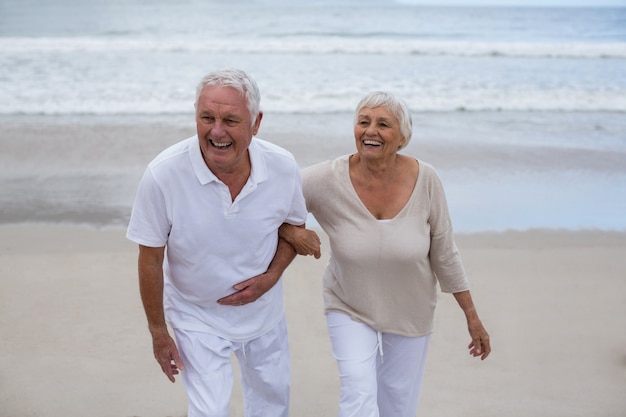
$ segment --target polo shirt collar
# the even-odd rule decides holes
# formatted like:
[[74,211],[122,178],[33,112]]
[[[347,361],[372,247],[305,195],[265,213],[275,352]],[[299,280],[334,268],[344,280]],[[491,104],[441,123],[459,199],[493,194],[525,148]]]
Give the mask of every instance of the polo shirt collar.
[[[190,145],[190,159],[193,170],[199,182],[204,185],[214,181],[218,181],[218,179],[208,167],[203,158],[200,148],[198,136],[197,135],[192,138]],[[267,179],[267,169],[266,162],[260,149],[257,138],[253,137],[248,149],[251,162],[251,170],[250,181],[254,184],[261,183]]]

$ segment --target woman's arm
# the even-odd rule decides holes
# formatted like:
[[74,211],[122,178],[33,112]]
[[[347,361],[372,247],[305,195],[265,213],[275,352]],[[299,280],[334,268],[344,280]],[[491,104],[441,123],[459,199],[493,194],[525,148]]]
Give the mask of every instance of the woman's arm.
[[321,252],[320,248],[321,242],[319,237],[313,230],[306,229],[304,225],[298,226],[283,223],[279,229],[279,237],[288,242],[296,251],[300,255],[312,255],[318,260],[321,256]]
[[469,290],[458,292],[453,294],[457,302],[465,314],[467,320],[468,328],[472,341],[468,346],[471,355],[475,357],[480,356],[482,360],[486,359],[491,351],[489,335],[480,320],[472,300],[471,295]]

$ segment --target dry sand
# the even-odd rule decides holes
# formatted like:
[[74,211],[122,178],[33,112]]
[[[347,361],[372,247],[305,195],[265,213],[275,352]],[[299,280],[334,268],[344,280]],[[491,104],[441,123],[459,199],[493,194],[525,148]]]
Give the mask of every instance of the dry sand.
[[[458,236],[458,241],[472,285],[473,295],[483,320],[492,336],[493,354],[483,363],[466,354],[468,338],[462,313],[448,294],[440,298],[418,416],[440,417],[455,416],[514,416],[621,417],[626,416],[626,233],[532,231]],[[161,373],[151,354],[151,345],[139,299],[136,276],[136,246],[124,239],[124,230],[115,228],[103,229],[62,225],[13,225],[0,227],[0,404],[0,417],[130,417],[178,417],[186,415],[186,399],[181,380],[172,385]],[[338,376],[330,351],[322,310],[321,277],[328,253],[320,260],[298,257],[284,276],[293,366],[292,417],[320,417],[336,415],[338,396]],[[231,416],[243,416],[239,385],[235,389]]]

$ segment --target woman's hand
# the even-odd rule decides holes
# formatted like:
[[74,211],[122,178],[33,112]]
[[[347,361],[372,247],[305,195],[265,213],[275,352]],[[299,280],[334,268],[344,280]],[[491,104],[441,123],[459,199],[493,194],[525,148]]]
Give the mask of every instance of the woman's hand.
[[468,346],[469,352],[472,356],[476,357],[480,356],[482,361],[487,358],[491,351],[489,335],[483,325],[477,313],[469,290],[458,292],[453,294],[456,300],[466,316],[470,336],[472,340]]
[[296,226],[285,223],[279,227],[279,237],[283,239],[289,243],[299,255],[312,255],[318,260],[321,256],[321,241],[316,232],[305,228],[305,226]]
[[472,340],[468,347],[470,355],[476,357],[480,356],[482,361],[487,358],[491,351],[489,335],[479,319],[468,321],[468,330]]

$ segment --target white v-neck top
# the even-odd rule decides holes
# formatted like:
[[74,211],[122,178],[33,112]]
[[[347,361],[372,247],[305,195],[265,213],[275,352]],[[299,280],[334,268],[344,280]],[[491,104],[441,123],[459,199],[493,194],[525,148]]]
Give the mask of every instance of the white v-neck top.
[[434,311],[437,298],[437,282],[443,291],[452,293],[468,290],[469,286],[455,242],[443,187],[433,167],[425,162],[418,161],[420,168],[415,187],[406,205],[393,219],[382,223],[370,213],[358,196],[349,177],[349,154],[333,160],[317,164],[303,170],[303,191],[308,208],[330,239],[331,256],[324,274],[324,296],[325,310],[343,312],[379,331],[414,337],[422,336],[432,332]]

